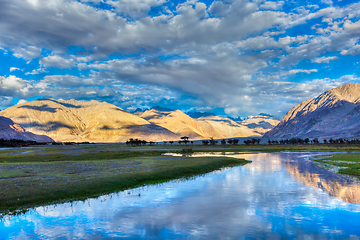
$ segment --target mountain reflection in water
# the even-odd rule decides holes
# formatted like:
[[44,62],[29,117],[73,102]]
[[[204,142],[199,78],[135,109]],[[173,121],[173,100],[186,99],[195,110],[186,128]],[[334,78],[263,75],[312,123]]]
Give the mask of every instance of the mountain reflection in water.
[[340,198],[346,202],[356,204],[360,204],[360,189],[359,182],[352,179],[348,177],[342,176],[319,167],[310,161],[298,161],[286,161],[285,164],[286,170],[295,178],[302,183],[310,187],[315,188],[319,188],[328,193],[332,196]]
[[[177,180],[158,185],[148,186],[112,194],[85,201],[41,207],[20,216],[9,217],[0,222],[0,239],[102,239],[115,238],[176,239],[180,238],[195,239],[242,239],[246,238],[261,239],[318,239],[343,238],[360,239],[360,205],[346,202],[345,199],[354,199],[350,193],[340,194],[355,186],[345,179],[317,167],[308,160],[310,154],[298,153],[262,153],[258,154],[236,154],[231,156],[253,161],[243,166],[228,168],[183,181]],[[335,190],[331,190],[332,185]]]

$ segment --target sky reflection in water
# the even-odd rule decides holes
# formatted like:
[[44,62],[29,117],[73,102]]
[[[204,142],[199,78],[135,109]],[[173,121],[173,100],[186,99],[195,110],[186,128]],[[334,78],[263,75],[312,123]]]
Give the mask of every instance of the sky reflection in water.
[[139,238],[200,238],[204,239],[235,238],[293,238],[297,237],[314,239],[339,238],[360,239],[360,205],[351,203],[360,197],[360,187],[348,180],[318,168],[309,161],[305,153],[263,153],[257,154],[236,155],[254,161],[244,166],[218,171],[187,181],[175,181],[156,186],[150,186],[122,192],[80,202],[38,208],[26,214],[5,219],[0,224],[1,239],[45,239],[49,238],[68,239],[102,239],[118,237]]

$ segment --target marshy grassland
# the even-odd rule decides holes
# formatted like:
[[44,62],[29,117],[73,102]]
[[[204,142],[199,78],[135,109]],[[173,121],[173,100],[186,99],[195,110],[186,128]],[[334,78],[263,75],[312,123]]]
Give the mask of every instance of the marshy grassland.
[[[179,178],[185,178],[203,174],[228,166],[243,165],[249,161],[227,157],[200,157],[194,158],[186,157],[164,156],[163,153],[172,152],[180,152],[185,148],[190,148],[195,152],[253,152],[310,151],[341,152],[360,151],[360,145],[351,144],[287,145],[217,145],[213,146],[193,145],[164,145],[129,147],[122,144],[93,144],[89,145],[51,146],[0,149],[0,216],[5,214],[21,212],[32,207],[75,200],[81,200],[148,184],[155,184]],[[359,153],[349,153],[345,154],[336,154],[326,159],[317,159],[316,161],[323,162],[340,167],[339,173],[360,176]]]
[[334,170],[339,173],[342,174],[354,176],[360,179],[360,153],[341,153],[343,154],[338,154],[323,156],[318,156],[314,161],[318,163],[322,166],[328,169]]
[[162,155],[164,151],[155,150],[151,151],[146,151],[139,149],[135,151],[130,151],[123,147],[112,145],[92,145],[90,146],[59,146],[0,150],[0,214],[6,214],[20,212],[32,207],[54,203],[76,200],[83,200],[87,198],[132,188],[148,184],[155,184],[179,178],[185,178],[203,174],[228,166],[242,165],[249,162],[245,160],[226,157],[201,157],[197,158],[166,156]]

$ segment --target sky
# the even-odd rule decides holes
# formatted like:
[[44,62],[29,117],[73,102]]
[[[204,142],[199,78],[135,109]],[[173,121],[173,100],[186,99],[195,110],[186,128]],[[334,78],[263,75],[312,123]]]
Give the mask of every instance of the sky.
[[0,109],[28,101],[45,98],[106,101],[129,111],[139,108],[158,106],[187,111],[207,111],[222,115],[237,116],[255,115],[262,112],[282,117],[293,107],[305,100],[316,96],[331,88],[352,82],[360,82],[359,66],[360,44],[360,3],[356,1],[338,0],[291,0],[287,1],[235,0],[212,1],[206,0],[170,1],[166,0],[0,0]]

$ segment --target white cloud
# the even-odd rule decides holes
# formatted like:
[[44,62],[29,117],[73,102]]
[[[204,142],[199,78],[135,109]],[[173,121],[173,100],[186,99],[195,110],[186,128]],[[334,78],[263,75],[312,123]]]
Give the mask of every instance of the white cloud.
[[40,59],[39,63],[45,67],[47,68],[52,67],[54,67],[62,69],[70,69],[74,67],[75,66],[73,60],[71,59],[67,59],[56,55],[52,55]]
[[312,62],[321,63],[329,63],[331,61],[340,59],[340,58],[336,56],[333,56],[329,57],[322,57],[313,59]]
[[342,50],[340,54],[343,55],[359,55],[360,53],[360,45],[357,44],[353,46],[350,49]]
[[115,7],[116,11],[123,15],[127,17],[136,18],[147,16],[148,13],[152,7],[155,7],[163,5],[167,0],[124,0],[118,1],[108,0],[107,3],[113,7]]
[[22,104],[28,102],[24,99],[20,99],[17,103],[17,105]]
[[25,48],[21,48],[21,47],[13,49],[14,53],[13,55],[18,58],[22,58],[26,60],[30,61],[35,58],[39,57],[41,53],[41,49],[38,48],[34,46],[29,46]]
[[22,70],[20,68],[12,67],[10,67],[10,72],[17,71],[18,70]]
[[[291,98],[288,102],[284,103],[283,109],[304,98],[301,91],[294,93],[294,97],[285,97],[285,93],[291,92],[291,88],[287,89],[287,77],[291,74],[303,73],[310,74],[319,70],[292,69],[300,62],[328,63],[340,57],[319,57],[339,54],[358,54],[357,45],[360,34],[359,29],[360,3],[351,4],[344,7],[327,7],[320,9],[318,5],[302,7],[288,13],[278,11],[289,2],[249,1],[245,0],[215,1],[209,7],[200,1],[187,1],[174,7],[172,11],[163,6],[166,0],[139,0],[107,1],[103,3],[115,7],[111,10],[97,9],[94,5],[102,1],[41,0],[33,1],[14,0],[3,2],[0,14],[6,21],[0,22],[0,46],[14,52],[15,56],[29,60],[39,57],[40,68],[27,72],[28,77],[48,70],[51,74],[52,68],[80,70],[76,76],[62,75],[50,75],[41,80],[25,81],[24,92],[11,87],[13,96],[37,94],[42,95],[46,94],[66,99],[72,95],[82,98],[107,98],[114,102],[122,102],[146,104],[141,99],[141,92],[132,102],[130,92],[124,92],[116,86],[131,86],[138,83],[143,87],[138,90],[146,92],[149,96],[145,101],[152,101],[155,95],[150,93],[152,90],[158,94],[157,100],[166,99],[185,100],[180,95],[192,98],[193,104],[223,107],[234,114],[242,111],[256,114],[262,109],[267,112],[279,105],[271,102]],[[292,31],[292,35],[286,36],[287,31],[297,25],[310,30],[305,34]],[[317,19],[318,25],[313,27],[319,32],[311,31],[307,21]],[[149,11],[156,6],[159,13],[155,16],[148,16]],[[173,92],[168,97],[165,90]],[[163,91],[150,89],[160,87]],[[86,72],[91,72],[86,76],[81,76]],[[27,22],[26,28],[21,24]],[[110,54],[113,60],[109,60]]]
[[26,72],[25,75],[38,75],[36,74],[47,72],[44,68],[40,68],[38,69],[34,69],[30,72]]
[[1,96],[0,97],[0,109],[1,109],[11,106],[13,103],[13,97]]
[[267,1],[259,6],[261,10],[262,9],[277,10],[281,9],[284,3],[284,1],[277,1],[275,2]]
[[293,69],[288,72],[290,74],[304,73],[309,74],[313,72],[318,72],[318,69],[312,69],[308,70],[300,69]]
[[0,76],[0,95],[4,96],[13,97],[27,98],[27,97],[31,96],[31,84],[30,82],[17,77],[12,75],[8,76],[10,77],[6,77]]

